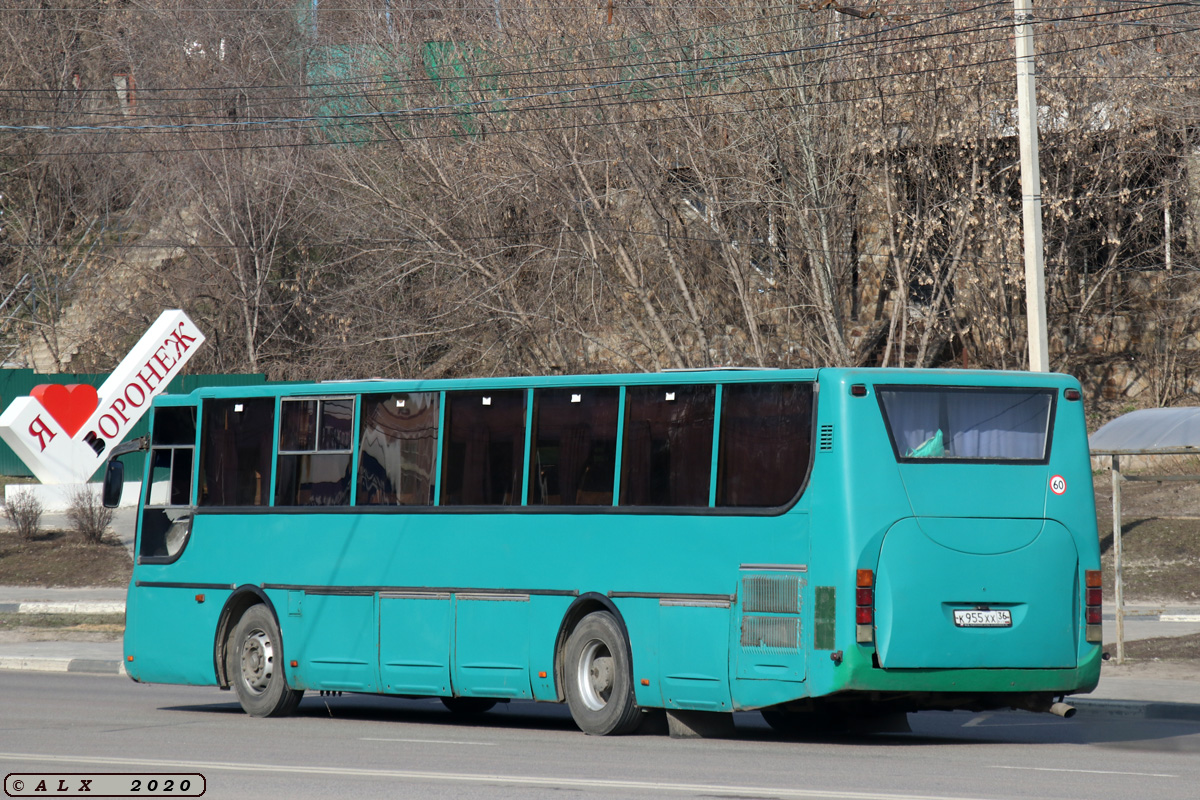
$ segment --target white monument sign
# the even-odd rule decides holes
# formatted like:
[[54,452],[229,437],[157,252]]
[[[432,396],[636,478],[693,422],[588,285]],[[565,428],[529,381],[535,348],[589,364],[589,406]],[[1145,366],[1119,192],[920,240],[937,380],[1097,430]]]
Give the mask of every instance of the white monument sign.
[[121,441],[149,407],[151,399],[164,391],[206,338],[181,309],[164,312],[98,390],[90,385],[39,385],[32,390],[32,396],[16,398],[0,416],[0,435],[43,484],[85,483],[104,462],[111,449]]

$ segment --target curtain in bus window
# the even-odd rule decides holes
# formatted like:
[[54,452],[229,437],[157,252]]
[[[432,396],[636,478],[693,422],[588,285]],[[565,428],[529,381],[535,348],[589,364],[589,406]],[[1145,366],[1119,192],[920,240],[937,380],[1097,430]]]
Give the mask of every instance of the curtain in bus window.
[[445,416],[445,451],[443,456],[442,505],[520,505],[522,497],[525,425],[525,393],[521,391],[500,391],[496,392],[464,392],[447,394]]
[[785,384],[728,384],[723,387],[718,466],[717,506],[780,506],[790,501],[799,491],[806,475],[811,455],[812,385],[807,383]]
[[274,398],[257,398],[237,400],[204,400],[204,422],[201,440],[201,471],[200,506],[236,506],[267,505],[270,486],[274,424]]
[[431,505],[433,501],[434,477],[439,416],[439,394],[435,392],[365,395],[362,399],[357,505]]
[[615,461],[619,391],[616,387],[548,389],[535,391],[535,429],[530,470],[530,505],[611,505],[615,478]]
[[707,506],[710,488],[715,397],[715,386],[690,386],[628,387],[626,394],[626,421],[622,452],[621,493],[620,504],[636,506]]
[[317,399],[297,400],[289,399],[281,403],[281,413],[279,447],[279,451],[311,451],[317,448],[317,413],[318,403]]
[[990,459],[1001,460],[1041,460],[1045,458],[1053,393],[1040,391],[911,390],[889,390],[879,390],[887,422],[895,439],[899,455],[906,458]]

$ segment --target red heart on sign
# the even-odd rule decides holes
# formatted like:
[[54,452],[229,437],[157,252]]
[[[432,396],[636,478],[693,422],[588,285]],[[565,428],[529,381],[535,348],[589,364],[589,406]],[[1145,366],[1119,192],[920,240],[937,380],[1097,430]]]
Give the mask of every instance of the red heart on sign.
[[89,418],[98,406],[98,395],[95,387],[85,384],[75,384],[66,386],[55,384],[45,384],[36,386],[31,390],[31,394],[62,427],[69,437],[73,437]]

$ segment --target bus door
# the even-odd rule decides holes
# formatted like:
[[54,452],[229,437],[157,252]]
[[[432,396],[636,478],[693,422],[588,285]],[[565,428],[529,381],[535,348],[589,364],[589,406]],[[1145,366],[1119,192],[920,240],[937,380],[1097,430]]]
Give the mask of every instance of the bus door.
[[1037,389],[878,386],[877,393],[892,440],[900,477],[913,514],[893,524],[882,539],[875,579],[875,635],[878,660],[882,668],[1076,668],[1079,630],[1079,554],[1070,530],[1044,516],[1052,471],[1049,460],[1057,391]]
[[202,684],[214,682],[211,639],[188,634],[214,628],[221,603],[202,604],[195,600],[196,592],[186,581],[190,566],[180,563],[191,538],[193,519],[192,493],[196,431],[196,407],[155,407],[148,466],[142,499],[137,542],[138,557],[127,603],[127,622],[124,648],[129,673],[139,680],[150,675],[154,681]]

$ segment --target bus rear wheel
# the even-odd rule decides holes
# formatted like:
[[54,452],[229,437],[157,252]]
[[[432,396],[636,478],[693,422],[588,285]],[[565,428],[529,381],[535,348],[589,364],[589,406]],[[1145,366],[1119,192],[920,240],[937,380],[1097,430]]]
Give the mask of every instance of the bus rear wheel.
[[247,609],[231,633],[226,650],[226,669],[241,705],[248,715],[259,717],[287,716],[294,712],[303,694],[303,690],[293,690],[287,684],[282,653],[282,641],[279,627],[270,611],[260,603]]
[[634,700],[630,651],[622,631],[613,616],[606,612],[593,612],[582,619],[566,641],[564,663],[566,699],[573,718],[581,730],[590,735],[617,735],[633,732],[640,722],[640,712]]

